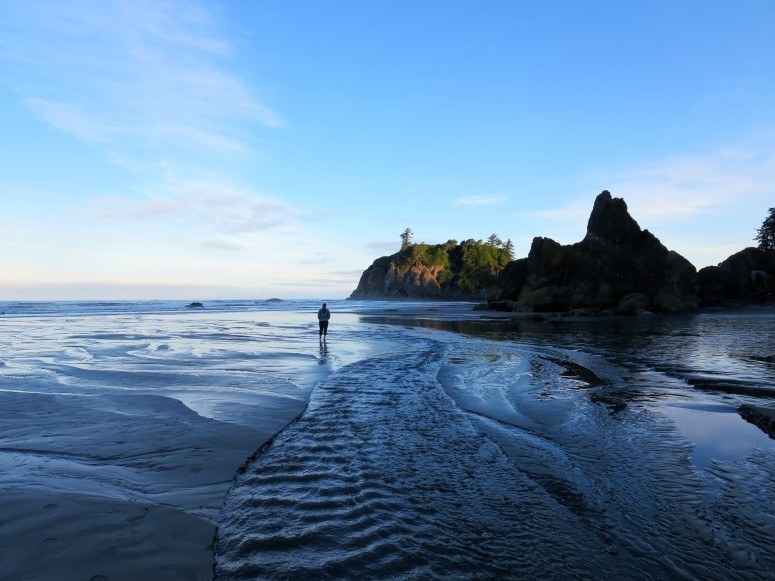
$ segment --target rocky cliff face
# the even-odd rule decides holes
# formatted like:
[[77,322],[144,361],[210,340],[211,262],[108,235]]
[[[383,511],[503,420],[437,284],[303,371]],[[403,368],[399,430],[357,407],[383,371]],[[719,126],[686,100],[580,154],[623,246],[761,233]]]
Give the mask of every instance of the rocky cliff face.
[[487,299],[490,309],[514,311],[564,311],[614,312],[620,314],[636,314],[648,311],[669,313],[692,311],[701,306],[734,306],[748,304],[775,303],[775,254],[749,247],[716,266],[704,268],[698,273],[692,264],[676,252],[668,250],[649,230],[642,230],[629,213],[625,202],[605,191],[596,198],[584,239],[576,244],[562,245],[548,238],[535,237],[527,258],[507,262],[502,248],[470,240],[461,244],[451,241],[444,245],[412,245],[391,256],[379,258],[364,272],[351,299],[389,299],[412,298],[443,299]]
[[534,238],[528,258],[512,262],[500,273],[495,290],[488,302],[491,308],[503,310],[536,311],[564,311],[587,309],[596,311],[611,310],[621,314],[637,313],[642,311],[681,312],[697,309],[697,270],[685,258],[666,248],[648,230],[642,230],[628,212],[624,200],[612,197],[607,190],[597,197],[588,223],[586,236],[580,243],[564,246],[548,238]]
[[734,306],[744,304],[758,304],[775,302],[775,254],[756,248],[746,248],[728,258],[717,266],[703,268],[698,272],[700,300],[702,306]]
[[377,259],[362,275],[357,288],[351,295],[350,299],[395,299],[410,298],[450,300],[455,299],[486,299],[488,295],[487,289],[492,288],[498,274],[510,259],[510,251],[504,243],[470,240],[459,243],[453,240],[438,245],[418,244],[407,244],[396,254]]
[[350,299],[399,299],[410,298],[439,299],[448,298],[447,293],[443,292],[438,279],[443,269],[442,267],[431,267],[423,265],[414,265],[407,268],[401,268],[394,263],[380,264],[378,260],[363,273],[356,289],[351,295]]

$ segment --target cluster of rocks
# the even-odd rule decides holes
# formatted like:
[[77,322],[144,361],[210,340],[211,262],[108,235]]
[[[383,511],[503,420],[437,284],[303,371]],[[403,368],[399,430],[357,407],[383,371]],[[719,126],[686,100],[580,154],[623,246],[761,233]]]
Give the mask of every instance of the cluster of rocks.
[[580,243],[563,246],[549,238],[534,238],[528,257],[511,262],[500,275],[497,288],[488,301],[490,309],[534,312],[551,311],[611,312],[621,314],[636,314],[648,311],[681,312],[697,309],[699,302],[696,285],[697,271],[688,260],[663,246],[655,236],[646,230],[642,230],[628,212],[624,200],[612,197],[606,190],[597,197],[587,227],[586,236]]
[[[643,314],[652,312],[679,313],[710,306],[735,306],[775,302],[775,254],[755,248],[746,248],[718,265],[697,270],[686,258],[667,248],[648,230],[642,230],[629,213],[625,201],[604,191],[596,198],[583,241],[564,246],[548,238],[536,237],[526,258],[509,262],[499,274],[494,288],[480,290],[487,298],[487,307],[493,310],[531,312],[569,312],[577,314]],[[399,298],[445,298],[438,282],[438,273],[427,267],[400,269],[386,258],[378,260],[366,271],[351,298],[382,299]]]
[[701,269],[698,274],[699,293],[702,306],[735,306],[751,304],[775,303],[775,254],[756,248],[746,248],[728,258],[717,266],[712,266]]

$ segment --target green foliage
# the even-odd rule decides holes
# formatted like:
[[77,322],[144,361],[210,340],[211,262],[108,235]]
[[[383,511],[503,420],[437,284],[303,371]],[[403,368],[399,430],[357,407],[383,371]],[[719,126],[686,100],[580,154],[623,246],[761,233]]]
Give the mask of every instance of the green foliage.
[[761,227],[757,231],[757,236],[753,239],[759,242],[758,247],[763,250],[771,252],[775,252],[775,208],[770,208],[768,216],[765,219]]
[[401,239],[401,251],[408,247],[411,243],[413,233],[410,228],[406,228],[400,237]]
[[503,247],[503,248],[507,255],[509,260],[514,260],[514,246],[510,238],[509,237]]
[[473,294],[482,289],[493,285],[499,272],[509,261],[508,253],[499,245],[478,242],[467,241],[461,247],[462,252],[460,259],[461,267],[457,277],[457,285],[463,293]]
[[373,263],[371,268],[377,268],[386,270],[389,269],[393,258],[392,256],[386,256],[376,259]]
[[455,240],[450,240],[443,244],[433,245],[422,243],[409,243],[394,255],[380,258],[373,263],[373,267],[387,269],[392,265],[403,271],[416,267],[423,267],[435,270],[437,280],[443,291],[455,295],[474,295],[479,293],[482,289],[493,285],[498,274],[513,257],[509,244],[503,244],[495,235],[486,242],[479,240],[469,239],[459,243]]
[[503,243],[497,234],[493,233],[488,239],[488,244],[492,246],[498,247],[502,247]]

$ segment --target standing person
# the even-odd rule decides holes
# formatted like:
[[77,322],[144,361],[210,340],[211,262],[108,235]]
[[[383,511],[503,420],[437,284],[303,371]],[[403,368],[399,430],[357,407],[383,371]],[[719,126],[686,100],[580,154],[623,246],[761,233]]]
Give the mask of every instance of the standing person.
[[319,335],[322,337],[327,335],[327,331],[330,317],[331,313],[324,302],[321,309],[320,308],[317,315],[319,322]]

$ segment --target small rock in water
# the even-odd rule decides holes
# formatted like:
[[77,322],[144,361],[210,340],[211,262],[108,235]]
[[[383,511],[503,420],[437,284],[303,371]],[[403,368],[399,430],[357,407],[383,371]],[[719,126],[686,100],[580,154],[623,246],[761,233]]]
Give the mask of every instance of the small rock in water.
[[203,303],[199,302],[193,302],[186,306],[186,308],[197,308],[201,309],[204,308],[204,307]]

